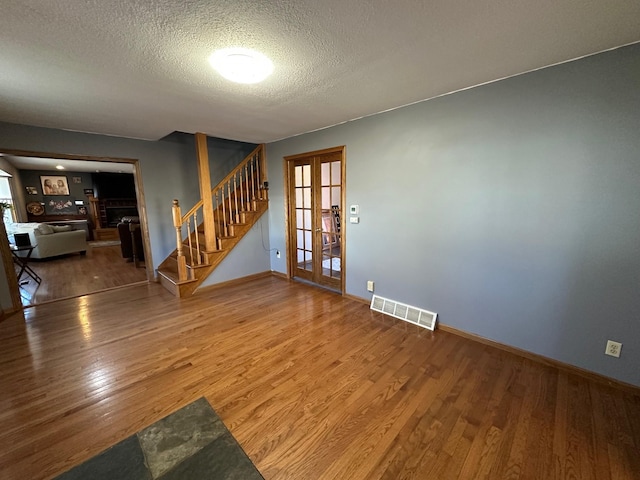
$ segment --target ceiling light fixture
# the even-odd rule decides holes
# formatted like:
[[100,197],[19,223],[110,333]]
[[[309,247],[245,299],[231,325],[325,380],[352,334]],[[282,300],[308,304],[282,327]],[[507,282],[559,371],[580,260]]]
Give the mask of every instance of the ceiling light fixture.
[[266,56],[259,52],[245,48],[227,48],[215,52],[209,57],[209,61],[213,68],[225,78],[234,82],[246,84],[252,84],[260,82],[267,78],[273,71],[274,67],[272,62]]
[[56,165],[55,169],[56,168],[58,170],[64,170],[65,168],[64,166],[60,165]]

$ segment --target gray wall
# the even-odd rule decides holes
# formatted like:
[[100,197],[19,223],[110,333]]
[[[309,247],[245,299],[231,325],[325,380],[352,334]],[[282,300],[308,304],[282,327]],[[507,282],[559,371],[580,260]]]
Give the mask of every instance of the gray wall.
[[258,273],[267,272],[271,270],[268,248],[269,235],[268,218],[266,212],[214,271],[202,284],[200,288]]
[[[377,294],[438,312],[441,323],[640,386],[640,73],[640,44],[546,69],[268,145],[270,192],[270,248],[285,249],[285,223],[282,156],[346,144],[347,160],[347,205],[360,204],[361,224],[352,226],[345,217],[347,293],[367,298],[366,280],[375,280]],[[607,338],[624,343],[620,360],[603,355]],[[286,272],[285,257],[270,256],[273,271]]]
[[[256,144],[247,143],[208,137],[207,140],[207,147],[209,154],[211,183],[213,187],[219,182],[230,172],[248,155],[256,148]],[[215,155],[213,158],[212,153]]]

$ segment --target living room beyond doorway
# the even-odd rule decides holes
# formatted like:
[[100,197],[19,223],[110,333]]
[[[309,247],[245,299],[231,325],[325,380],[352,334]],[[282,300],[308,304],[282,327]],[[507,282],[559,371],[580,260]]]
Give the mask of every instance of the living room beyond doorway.
[[22,274],[20,281],[20,295],[23,306],[32,306],[55,300],[89,294],[113,288],[125,286],[147,281],[146,271],[143,261],[137,266],[123,258],[119,241],[101,241],[99,242],[90,242],[86,255],[72,254],[38,261],[32,260],[28,264],[41,280],[39,284],[30,275]]
[[[9,280],[9,291],[14,309],[82,295],[148,281],[154,276],[144,208],[144,192],[137,159],[27,151],[4,150],[0,151],[3,165],[10,173],[11,189],[14,195],[12,221],[5,223],[7,248],[3,248],[3,258],[28,257],[24,247],[17,247],[13,230],[20,227],[29,231],[44,224],[71,224],[72,230],[85,230],[88,248],[44,252],[46,242],[29,234],[32,253],[26,263],[33,274],[23,271],[18,281]],[[126,233],[131,239],[131,245],[123,241],[119,228],[123,216],[139,220],[137,228],[128,228]],[[65,187],[63,192],[48,191],[46,182],[53,176]],[[13,258],[17,276],[21,271],[23,261]],[[13,277],[10,266],[4,274]]]

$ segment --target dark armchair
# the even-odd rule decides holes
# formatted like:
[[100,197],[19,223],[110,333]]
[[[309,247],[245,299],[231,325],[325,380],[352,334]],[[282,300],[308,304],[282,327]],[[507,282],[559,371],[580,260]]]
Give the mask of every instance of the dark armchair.
[[144,252],[139,217],[135,216],[124,216],[118,224],[117,228],[121,244],[121,250],[123,258],[127,259],[128,262],[133,261],[144,260]]

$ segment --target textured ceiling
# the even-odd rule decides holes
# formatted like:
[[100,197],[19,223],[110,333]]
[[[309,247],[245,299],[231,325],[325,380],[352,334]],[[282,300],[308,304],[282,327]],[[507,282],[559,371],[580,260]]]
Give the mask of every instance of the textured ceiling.
[[[0,7],[0,117],[2,121],[155,140],[175,131],[204,132],[212,136],[254,142],[264,142],[288,137],[512,75],[554,64],[640,40],[640,1],[636,0],[317,0],[146,0],[2,0]],[[238,85],[226,81],[211,69],[206,59],[215,49],[240,45],[259,50],[275,63],[275,73],[260,85]]]
[[91,172],[134,173],[134,169],[132,164],[101,161],[73,160],[48,158],[34,157],[28,157],[9,155],[2,155],[7,161],[20,170],[54,170],[57,165],[63,166],[65,170],[60,170],[58,174],[63,175],[67,172]]

